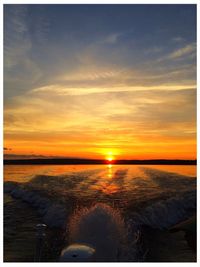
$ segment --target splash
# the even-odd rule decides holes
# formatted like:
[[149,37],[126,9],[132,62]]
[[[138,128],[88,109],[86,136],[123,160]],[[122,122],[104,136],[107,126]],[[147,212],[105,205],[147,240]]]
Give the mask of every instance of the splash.
[[170,227],[186,219],[192,215],[196,212],[196,190],[191,190],[193,191],[183,193],[183,194],[171,197],[165,200],[161,200],[146,207],[141,212],[133,213],[131,217],[134,222],[140,225],[147,225],[153,228],[161,229],[165,229]]
[[[86,244],[91,250],[92,248],[95,252],[92,261],[99,262],[103,261],[104,262],[127,261],[128,259],[131,261],[136,261],[136,238],[132,237],[132,242],[130,243],[128,237],[129,233],[126,226],[124,220],[119,211],[105,204],[101,203],[98,203],[93,206],[89,208],[85,208],[75,211],[73,215],[71,216],[67,230],[69,234],[69,244]],[[78,257],[80,253],[83,253],[83,250],[77,250],[77,246],[76,248],[76,253]],[[72,246],[68,247],[72,250],[71,252],[72,254],[75,250],[71,249]],[[68,255],[68,261],[73,258]]]

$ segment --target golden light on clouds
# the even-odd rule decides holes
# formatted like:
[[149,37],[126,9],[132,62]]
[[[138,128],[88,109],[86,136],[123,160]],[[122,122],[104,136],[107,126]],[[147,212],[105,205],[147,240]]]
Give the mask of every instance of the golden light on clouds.
[[[64,13],[60,12],[54,28],[48,29],[36,22],[40,16],[48,15],[45,20],[54,21],[56,14],[38,11],[34,13],[31,5],[24,7],[11,5],[5,8],[5,23],[4,106],[4,138],[5,154],[20,155],[32,155],[74,157],[105,159],[111,162],[116,159],[149,159],[156,158],[177,159],[196,159],[196,42],[194,20],[194,10],[184,13],[190,23],[189,36],[184,30],[182,18],[173,17],[176,22],[171,32],[171,19],[174,12],[170,13],[170,24],[167,20],[161,21],[162,27],[154,20],[156,12],[148,13],[147,17],[139,16],[133,4],[131,14],[125,12],[119,13],[125,18],[118,23],[118,12],[113,11],[111,16],[104,12],[104,20],[100,19],[103,15],[99,13],[98,23],[100,31],[96,31],[96,13],[91,12],[86,16],[84,12],[80,12],[81,16],[75,16],[66,8]],[[149,15],[153,19],[149,29],[143,28],[141,21],[148,19]],[[132,28],[135,23],[130,23],[130,19],[140,26],[134,32]],[[167,28],[169,36],[162,33],[161,28]],[[80,29],[75,27],[84,23],[85,27]],[[148,32],[155,32],[151,36]],[[72,25],[64,28],[63,25]],[[47,4],[44,9],[49,9]]]
[[195,158],[196,152],[196,120],[195,116],[196,108],[194,104],[196,95],[195,89],[171,90],[166,88],[165,90],[146,90],[129,92],[125,91],[115,92],[102,92],[99,88],[99,93],[94,93],[83,95],[58,95],[57,92],[50,94],[46,94],[34,93],[34,97],[30,94],[26,94],[22,97],[13,98],[13,104],[5,107],[4,114],[4,128],[5,146],[13,149],[6,153],[15,154],[38,154],[48,156],[64,156],[97,158],[110,160],[124,158],[128,159],[135,158],[186,158]]

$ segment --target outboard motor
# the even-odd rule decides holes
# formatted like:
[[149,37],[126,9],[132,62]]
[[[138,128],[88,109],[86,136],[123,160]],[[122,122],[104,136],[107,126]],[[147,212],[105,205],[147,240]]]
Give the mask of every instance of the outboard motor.
[[102,203],[98,203],[88,208],[83,208],[79,210],[76,210],[69,220],[67,232],[69,233],[67,243],[69,244],[62,251],[60,256],[59,261],[76,262],[114,262],[122,260],[127,239],[127,233],[125,225],[123,218],[119,212],[111,207]]
[[62,250],[61,255],[59,259],[60,262],[90,262],[94,261],[95,251],[95,249],[85,244],[72,244]]

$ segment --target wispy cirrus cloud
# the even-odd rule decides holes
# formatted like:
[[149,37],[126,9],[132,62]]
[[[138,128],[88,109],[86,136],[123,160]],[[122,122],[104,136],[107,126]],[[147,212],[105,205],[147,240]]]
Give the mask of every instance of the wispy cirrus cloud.
[[[34,50],[40,46],[46,44],[48,39],[47,37],[49,30],[50,25],[48,20],[45,16],[41,16],[41,11],[36,24],[29,15],[30,10],[30,6],[21,4],[22,5],[5,5],[4,10],[5,21],[4,26],[4,79],[5,95],[20,94],[28,90],[35,84],[40,80],[43,75],[43,71],[40,64],[34,56]],[[43,8],[39,6],[38,10],[42,10]]]
[[181,58],[187,56],[191,56],[191,55],[195,56],[196,54],[196,44],[194,43],[190,43],[192,44],[189,44],[183,47],[178,49],[170,54],[169,54],[168,58],[172,59],[176,59]]
[[19,64],[22,57],[27,54],[27,53],[31,48],[31,43],[27,25],[25,21],[26,19],[27,11],[27,7],[23,5],[17,5],[13,7],[6,7],[6,11],[9,18],[5,23],[4,49],[5,60],[4,64],[5,68],[9,69]]
[[112,33],[108,35],[107,35],[104,39],[100,41],[100,43],[105,44],[115,44],[117,42],[120,37],[120,36],[124,35],[121,33]]
[[183,60],[187,58],[195,58],[196,54],[196,43],[190,43],[173,51],[162,57],[157,60],[159,62],[165,61],[168,60]]
[[180,36],[177,36],[172,38],[172,42],[177,43],[183,42],[186,40],[184,38]]

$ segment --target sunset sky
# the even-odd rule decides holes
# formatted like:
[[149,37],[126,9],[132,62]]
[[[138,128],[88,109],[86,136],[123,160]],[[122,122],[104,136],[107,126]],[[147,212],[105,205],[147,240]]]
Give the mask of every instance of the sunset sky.
[[9,157],[57,156],[70,157],[129,159],[153,159],[157,158],[176,159],[196,159],[196,5],[32,5],[28,5],[4,5],[4,153]]

